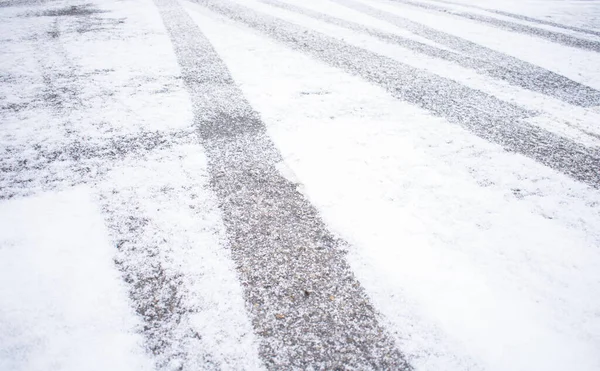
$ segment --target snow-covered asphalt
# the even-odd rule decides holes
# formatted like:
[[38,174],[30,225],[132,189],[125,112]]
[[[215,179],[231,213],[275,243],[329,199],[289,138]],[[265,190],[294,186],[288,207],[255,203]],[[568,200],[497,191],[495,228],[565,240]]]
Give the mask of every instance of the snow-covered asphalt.
[[278,370],[301,369],[411,370],[600,370],[600,46],[600,1],[461,0],[0,0],[0,370]]

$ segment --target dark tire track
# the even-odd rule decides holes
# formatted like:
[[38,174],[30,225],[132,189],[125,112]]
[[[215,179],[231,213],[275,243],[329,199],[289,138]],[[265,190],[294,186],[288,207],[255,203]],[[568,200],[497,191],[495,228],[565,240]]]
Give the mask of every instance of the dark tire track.
[[367,27],[357,23],[334,17],[312,10],[276,0],[259,0],[273,6],[288,10],[355,31],[361,32],[432,57],[440,58],[457,64],[463,67],[472,69],[478,72],[497,79],[505,81],[517,86],[550,96],[568,103],[580,105],[587,102],[582,99],[591,93],[600,95],[600,92],[582,84],[578,83],[563,76],[526,62],[515,59],[510,65],[506,63],[498,65],[492,59],[469,56],[439,48],[416,41],[394,34]]
[[600,52],[600,42],[578,38],[573,36],[517,23],[503,20],[497,18],[454,10],[435,5],[406,0],[391,0],[393,1],[429,10],[448,14],[492,25],[503,29],[528,35],[531,35],[546,39],[554,42],[568,46],[591,51]]
[[534,113],[481,92],[464,86],[452,81],[403,64],[391,59],[345,43],[341,41],[302,27],[227,1],[196,0],[201,4],[214,11],[264,33],[290,47],[312,56],[333,66],[359,76],[388,90],[394,97],[409,102],[429,111],[435,115],[444,117],[450,122],[459,124],[480,137],[503,146],[506,150],[522,154],[596,188],[600,188],[600,152],[549,132],[525,121],[524,118],[533,117]]
[[466,54],[474,58],[484,59],[495,65],[503,66],[517,75],[510,80],[520,78],[536,81],[532,84],[544,85],[545,94],[555,96],[568,103],[586,107],[590,107],[600,105],[600,91],[584,85],[576,83],[566,78],[521,60],[480,45],[421,24],[395,14],[390,13],[353,0],[330,0],[339,4],[385,21],[398,27],[406,29],[418,35]]
[[343,243],[328,232],[316,211],[291,182],[282,177],[275,168],[282,158],[268,137],[263,123],[249,105],[210,43],[177,2],[173,0],[155,0],[169,34],[193,103],[196,124],[207,153],[212,186],[218,197],[232,252],[244,288],[247,305],[256,332],[261,339],[260,354],[269,369],[279,369],[411,369],[377,320],[377,315],[344,258]]

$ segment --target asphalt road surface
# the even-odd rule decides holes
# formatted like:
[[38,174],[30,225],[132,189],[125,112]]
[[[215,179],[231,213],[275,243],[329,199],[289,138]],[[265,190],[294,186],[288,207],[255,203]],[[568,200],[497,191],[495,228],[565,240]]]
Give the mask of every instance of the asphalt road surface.
[[522,370],[600,370],[600,92],[600,1],[578,1],[369,0],[124,0],[120,1],[0,0],[0,370]]

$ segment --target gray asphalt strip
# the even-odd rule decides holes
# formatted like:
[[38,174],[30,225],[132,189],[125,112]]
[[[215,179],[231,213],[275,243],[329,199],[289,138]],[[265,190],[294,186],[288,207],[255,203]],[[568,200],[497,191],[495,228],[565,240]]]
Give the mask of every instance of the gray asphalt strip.
[[398,27],[406,29],[418,35],[450,48],[461,52],[474,58],[484,59],[496,65],[505,67],[515,77],[506,77],[511,80],[522,78],[531,81],[531,86],[536,84],[544,87],[545,94],[554,96],[568,103],[586,107],[596,106],[600,105],[600,92],[590,87],[576,83],[559,75],[518,59],[456,36],[438,30],[413,21],[395,14],[387,12],[353,0],[330,0],[368,15],[385,21]]
[[333,66],[359,76],[386,89],[395,97],[423,108],[438,116],[445,117],[448,121],[459,124],[480,137],[503,146],[506,150],[522,154],[596,188],[600,187],[600,154],[595,150],[549,132],[523,120],[536,114],[476,90],[471,89],[451,80],[406,65],[399,62],[347,44],[342,41],[233,3],[228,1],[198,0],[197,2],[214,11],[262,32],[288,46],[312,56]]
[[600,52],[600,42],[578,38],[566,34],[521,24],[483,15],[454,10],[426,3],[406,0],[391,0],[393,1],[429,10],[453,15],[488,24],[511,31],[535,36],[549,40],[553,42],[576,48]]
[[569,79],[563,76],[526,62],[516,59],[509,65],[499,65],[489,58],[482,59],[442,49],[413,40],[391,33],[381,31],[353,22],[338,18],[302,7],[277,0],[259,0],[267,4],[288,10],[320,20],[331,24],[367,34],[380,39],[423,54],[453,62],[463,67],[472,69],[482,74],[505,81],[517,86],[550,96],[571,104],[587,103],[586,96],[590,94],[600,95],[598,91]]
[[458,5],[475,9],[483,10],[488,12],[497,14],[516,19],[523,20],[534,23],[556,27],[574,31],[593,35],[600,36],[600,31],[567,25],[560,23],[542,19],[526,16],[521,14],[517,14],[505,11],[494,9],[487,8],[480,6],[472,4],[468,4],[449,1],[439,0],[431,0],[440,3],[455,5]]
[[218,198],[232,253],[243,287],[248,310],[255,330],[260,339],[259,352],[268,369],[410,369],[403,356],[378,322],[376,313],[344,258],[343,243],[329,232],[316,211],[297,189],[297,185],[282,177],[277,169],[281,156],[268,137],[263,123],[247,102],[231,77],[225,65],[202,32],[175,0],[155,0],[169,34],[193,104],[195,121],[207,154],[212,187]]

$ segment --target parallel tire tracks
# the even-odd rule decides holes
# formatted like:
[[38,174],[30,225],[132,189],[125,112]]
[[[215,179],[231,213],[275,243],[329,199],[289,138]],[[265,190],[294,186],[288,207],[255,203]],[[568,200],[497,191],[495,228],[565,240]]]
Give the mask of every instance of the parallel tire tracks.
[[344,258],[343,243],[328,231],[315,210],[293,184],[278,173],[276,166],[281,160],[281,156],[272,144],[258,115],[253,111],[232,79],[226,67],[201,31],[175,0],[155,0],[171,39],[194,107],[195,121],[208,157],[212,187],[218,197],[233,257],[244,288],[247,305],[255,330],[261,340],[259,353],[269,369],[311,368],[320,369],[354,368],[359,369],[410,369],[403,356],[378,322],[377,316],[366,295]]
[[445,117],[448,121],[459,124],[480,137],[503,146],[506,150],[522,154],[596,188],[600,187],[600,153],[573,141],[549,132],[525,121],[526,118],[533,117],[534,113],[458,83],[348,44],[336,39],[308,29],[227,1],[197,0],[197,2],[215,12],[255,29],[292,48],[303,52],[340,69],[362,77],[366,80],[382,87],[395,97],[416,105],[438,116]]
[[517,14],[505,11],[495,9],[491,9],[471,4],[458,3],[450,1],[442,0],[432,0],[440,3],[458,5],[467,7],[475,9],[483,10],[489,12],[516,19],[523,20],[534,23],[551,26],[564,29],[592,35],[600,36],[600,31],[582,28],[563,24],[547,20],[526,16],[521,14]]
[[568,46],[591,51],[600,52],[600,42],[579,38],[562,33],[551,31],[514,22],[507,21],[493,17],[448,9],[440,6],[407,0],[393,0],[393,1],[402,3],[432,11],[450,14],[456,16],[492,25],[496,27],[508,30],[512,32],[516,32],[535,36]]
[[529,81],[529,85],[539,87],[531,90],[539,91],[562,100],[568,103],[585,107],[591,107],[600,105],[600,91],[573,81],[565,77],[529,63],[467,40],[424,25],[393,13],[387,12],[355,0],[331,0],[339,4],[385,21],[398,27],[406,29],[415,34],[475,58],[484,59],[490,63],[505,67],[511,73],[506,77],[511,82],[521,79]]
[[497,52],[486,50],[486,53],[471,53],[474,55],[466,55],[452,51],[439,48],[413,40],[391,33],[385,32],[359,24],[278,0],[259,0],[272,6],[287,10],[338,26],[369,35],[431,57],[440,58],[489,76],[529,90],[544,94],[569,103],[578,105],[587,104],[587,97],[590,92],[600,94],[599,92],[589,87],[571,80],[566,77],[518,59],[505,56],[502,63],[497,63],[497,59],[493,58]]

